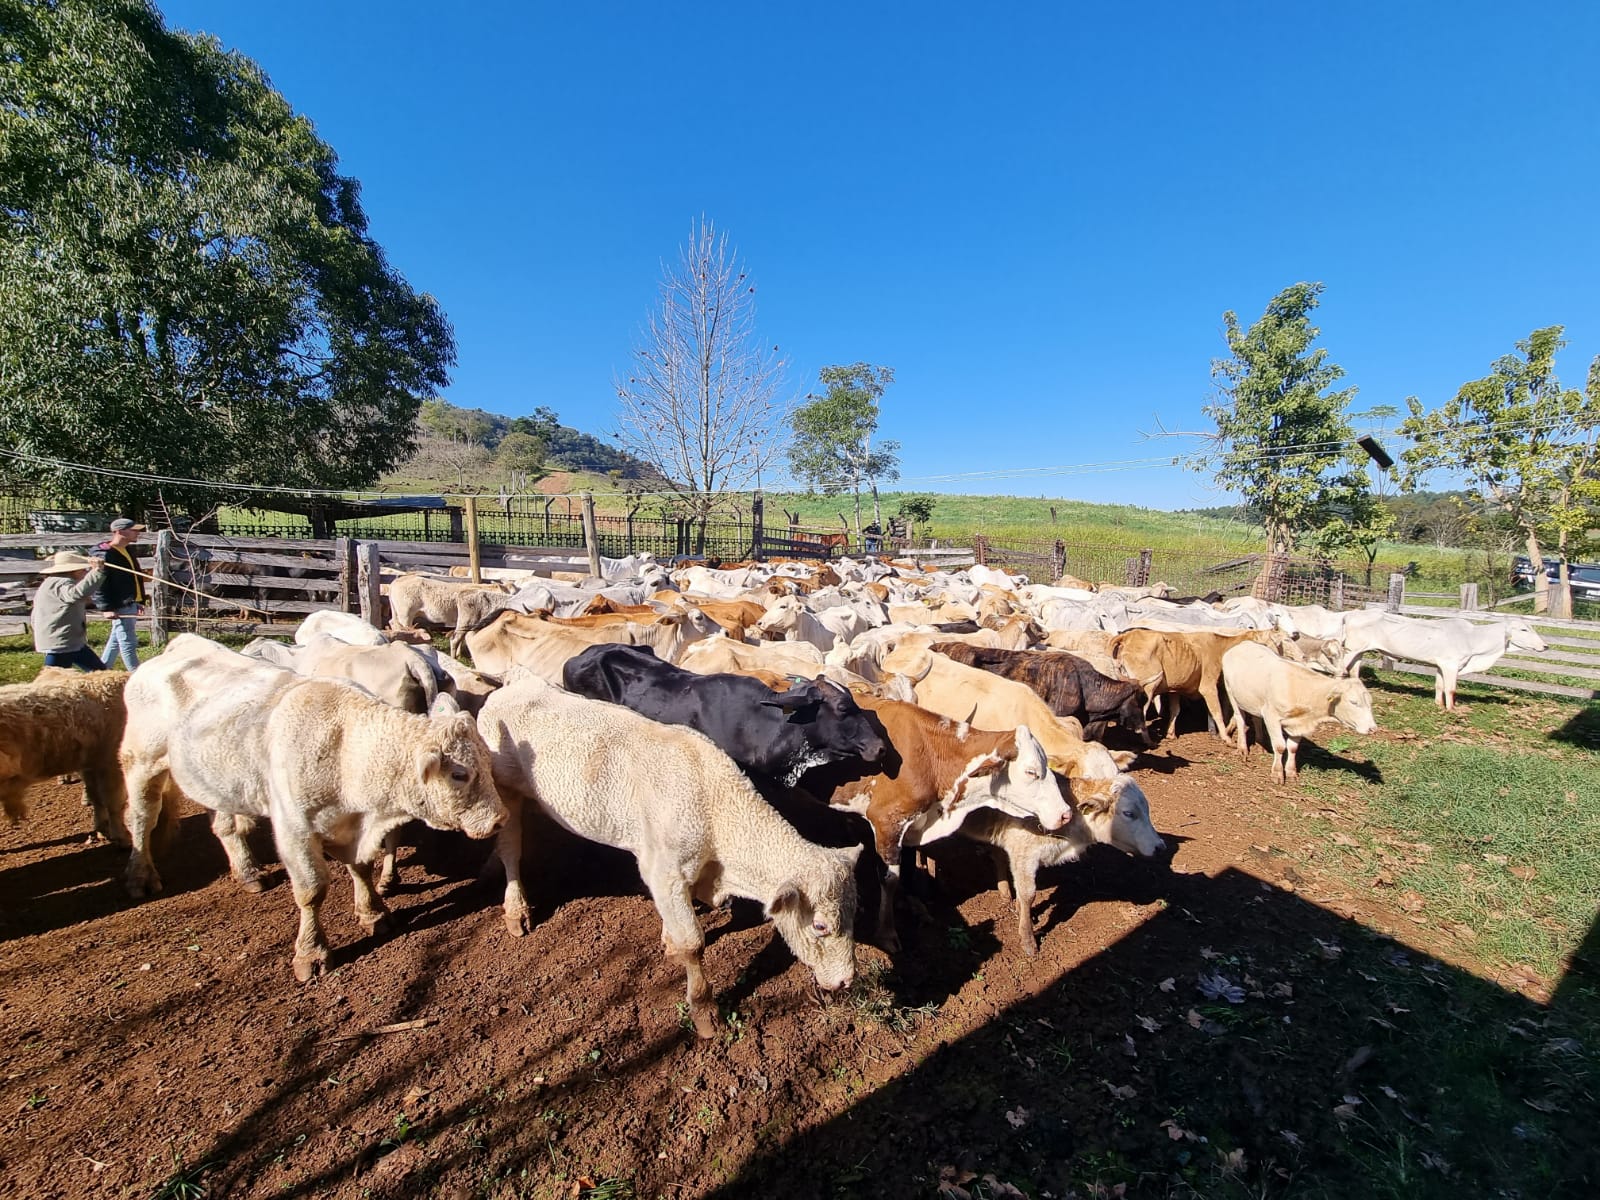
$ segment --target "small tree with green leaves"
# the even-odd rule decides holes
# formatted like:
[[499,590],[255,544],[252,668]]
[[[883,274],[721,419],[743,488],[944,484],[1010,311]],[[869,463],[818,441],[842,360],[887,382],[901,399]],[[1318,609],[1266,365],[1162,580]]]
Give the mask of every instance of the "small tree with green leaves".
[[1559,610],[1565,611],[1568,596],[1565,557],[1594,524],[1597,496],[1597,436],[1600,432],[1600,356],[1591,364],[1585,391],[1563,387],[1555,372],[1555,356],[1564,345],[1562,325],[1540,328],[1516,345],[1516,352],[1497,359],[1487,376],[1463,385],[1453,399],[1429,413],[1415,397],[1408,399],[1410,415],[1400,428],[1414,443],[1403,455],[1410,488],[1431,470],[1446,470],[1463,474],[1519,529],[1532,565],[1536,612],[1551,610],[1548,580],[1542,566],[1545,546],[1553,541],[1562,558]]
[[1272,555],[1285,555],[1300,549],[1331,557],[1353,545],[1378,542],[1387,511],[1371,497],[1367,473],[1351,456],[1355,438],[1346,413],[1356,388],[1334,389],[1344,373],[1315,342],[1321,331],[1310,322],[1324,286],[1319,283],[1296,283],[1273,298],[1260,319],[1244,329],[1233,311],[1223,314],[1229,357],[1213,360],[1212,373],[1219,399],[1205,410],[1217,425],[1212,448],[1195,465],[1212,473],[1217,486],[1239,494],[1263,523]]
[[872,447],[879,420],[881,398],[894,379],[893,368],[859,364],[824,367],[818,375],[826,390],[821,396],[811,395],[790,417],[793,440],[788,454],[793,475],[827,496],[850,492],[854,496],[856,534],[861,536],[861,492],[864,484],[870,487],[874,506],[874,522],[881,527],[878,493],[878,481],[891,482],[899,477],[898,442],[889,440]]

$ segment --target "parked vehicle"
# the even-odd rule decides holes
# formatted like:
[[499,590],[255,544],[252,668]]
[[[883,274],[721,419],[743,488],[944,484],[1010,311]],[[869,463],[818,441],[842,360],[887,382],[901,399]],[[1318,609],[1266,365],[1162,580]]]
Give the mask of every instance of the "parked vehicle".
[[[1568,565],[1569,580],[1574,598],[1583,599],[1600,599],[1600,564],[1584,563]],[[1528,588],[1533,587],[1533,575],[1528,556],[1518,556],[1513,560],[1512,585]],[[1559,582],[1560,559],[1547,557],[1543,560],[1547,579],[1552,583]]]

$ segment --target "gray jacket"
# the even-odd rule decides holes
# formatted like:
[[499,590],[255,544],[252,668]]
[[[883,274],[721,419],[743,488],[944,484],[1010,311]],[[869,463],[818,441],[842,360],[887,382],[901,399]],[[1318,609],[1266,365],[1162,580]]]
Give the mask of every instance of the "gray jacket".
[[86,631],[87,609],[91,595],[101,583],[104,573],[102,568],[88,573],[80,582],[65,575],[48,575],[43,578],[33,601],[32,620],[35,651],[40,653],[71,652],[81,649],[87,645]]

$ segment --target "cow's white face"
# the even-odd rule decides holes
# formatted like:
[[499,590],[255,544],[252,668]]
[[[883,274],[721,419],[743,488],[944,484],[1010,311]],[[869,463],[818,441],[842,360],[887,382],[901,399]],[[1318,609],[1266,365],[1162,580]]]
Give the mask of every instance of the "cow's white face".
[[821,989],[832,991],[847,987],[853,982],[855,968],[853,930],[856,902],[854,867],[862,847],[856,846],[845,849],[825,849],[823,866],[807,876],[786,882],[766,905],[766,913],[796,957],[812,971]]
[[1141,857],[1151,857],[1165,850],[1166,846],[1152,824],[1147,797],[1130,777],[1120,776],[1112,781],[1093,781],[1082,787],[1074,785],[1072,790],[1079,817],[1088,828],[1094,842],[1113,846],[1123,852]]
[[489,753],[473,719],[462,713],[447,696],[440,696],[428,721],[428,731],[416,751],[416,767],[423,791],[423,811],[418,815],[431,827],[444,830],[459,829],[476,839],[490,837],[509,816],[493,785]]
[[802,606],[799,600],[792,596],[782,596],[770,604],[765,615],[757,623],[755,628],[762,634],[769,637],[784,634],[797,627]]
[[1017,757],[1006,762],[1000,771],[985,777],[989,782],[989,793],[996,808],[1020,819],[1035,819],[1047,832],[1063,828],[1071,818],[1072,810],[1062,793],[1058,782],[1051,770],[1045,750],[1026,725],[1016,729]]
[[1514,619],[1506,623],[1508,647],[1535,653],[1542,653],[1548,649],[1547,644],[1526,620]]
[[1329,714],[1358,734],[1367,734],[1375,731],[1377,727],[1371,704],[1370,693],[1358,678],[1341,682],[1333,694],[1334,703]]

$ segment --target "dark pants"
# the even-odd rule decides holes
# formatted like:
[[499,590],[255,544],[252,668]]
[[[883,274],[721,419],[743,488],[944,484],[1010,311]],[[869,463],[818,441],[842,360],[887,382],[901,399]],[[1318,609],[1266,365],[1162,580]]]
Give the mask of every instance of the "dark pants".
[[103,662],[97,654],[88,647],[84,646],[74,651],[52,651],[45,654],[45,665],[59,667],[76,667],[85,671],[98,671],[108,669],[107,664]]

